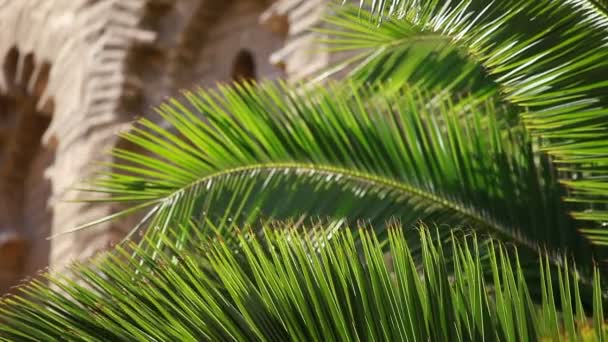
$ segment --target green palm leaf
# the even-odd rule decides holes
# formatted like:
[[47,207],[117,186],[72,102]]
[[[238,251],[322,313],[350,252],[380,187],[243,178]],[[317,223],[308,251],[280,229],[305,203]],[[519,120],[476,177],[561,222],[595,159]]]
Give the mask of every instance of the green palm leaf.
[[[75,229],[139,212],[143,215],[132,232],[147,230],[141,244],[123,245],[83,265],[72,266],[71,274],[50,276],[22,287],[19,295],[0,300],[0,339],[21,340],[279,340],[476,340],[601,339],[607,336],[600,273],[591,261],[598,257],[582,234],[601,244],[606,242],[606,232],[593,225],[606,221],[607,83],[599,73],[608,71],[605,31],[608,23],[602,2],[577,0],[555,1],[376,0],[362,3],[370,13],[347,8],[327,20],[333,26],[319,31],[331,35],[334,52],[360,52],[333,71],[357,64],[347,84],[295,87],[282,84],[236,84],[209,91],[184,92],[184,101],[171,100],[157,109],[168,126],[144,119],[122,137],[136,149],[114,149],[112,163],[82,190],[110,195],[102,200],[122,204],[126,210]],[[485,237],[453,230],[449,226],[470,227]],[[434,232],[420,227],[420,221],[438,225]],[[580,231],[578,220],[593,222]],[[354,225],[374,228],[350,230]]]
[[[590,260],[591,250],[574,226],[561,200],[562,192],[545,158],[538,159],[521,128],[511,128],[504,122],[509,118],[490,102],[478,105],[466,100],[457,103],[421,94],[415,88],[363,103],[365,95],[353,88],[332,87],[328,90],[317,88],[296,94],[288,87],[268,85],[225,87],[216,92],[187,93],[187,104],[173,101],[160,107],[159,112],[174,128],[175,134],[147,120],[123,137],[148,154],[117,150],[113,154],[122,162],[112,165],[115,171],[94,181],[92,190],[111,194],[110,201],[130,203],[136,209],[149,208],[142,225],[160,232],[192,220],[200,222],[206,215],[224,215],[223,208],[210,214],[206,208],[222,208],[216,204],[224,202],[239,223],[252,223],[261,218],[278,219],[328,217],[335,221],[372,221],[382,231],[388,221],[398,219],[407,227],[421,221],[475,227],[534,251],[539,245],[573,254],[580,260]],[[182,238],[186,241],[189,233],[185,229]]]
[[[330,41],[337,50],[359,51],[359,59],[350,61],[360,63],[351,75],[363,82],[368,77],[389,81],[395,89],[405,82],[415,82],[421,85],[482,94],[492,90],[492,85],[459,83],[458,73],[468,76],[461,81],[477,79],[477,70],[481,70],[497,86],[504,99],[520,109],[527,128],[540,139],[542,148],[552,156],[560,169],[564,171],[564,182],[571,189],[568,200],[589,205],[575,215],[579,219],[601,223],[608,220],[606,208],[606,166],[605,157],[608,153],[607,137],[608,85],[604,77],[608,72],[608,51],[606,47],[608,20],[599,2],[590,1],[516,0],[509,1],[453,0],[420,1],[414,0],[394,0],[390,1],[362,1],[370,10],[369,17],[365,10],[361,10],[363,20],[353,20],[354,12],[350,9],[327,20],[335,27],[328,31],[335,36]],[[595,242],[605,244],[605,230],[590,222],[589,229],[584,230]],[[467,61],[444,72],[446,79],[439,79],[438,70],[444,70],[432,59],[443,58],[442,65],[457,65],[458,57]],[[428,49],[421,48],[416,37],[431,37],[433,42]],[[471,69],[470,64],[477,64],[484,69]],[[367,18],[376,18],[376,22],[370,22]]]
[[[308,230],[298,230],[284,226],[279,230],[265,228],[263,238],[244,231],[238,234],[239,247],[203,236],[194,237],[188,245],[179,247],[166,240],[169,249],[156,250],[157,256],[137,250],[144,262],[122,257],[123,250],[100,257],[88,265],[74,265],[72,277],[50,276],[51,286],[36,282],[21,289],[23,297],[7,297],[0,302],[0,312],[4,324],[0,325],[0,336],[12,340],[31,341],[63,339],[77,341],[198,341],[202,340],[227,341],[290,341],[426,340],[441,341],[466,340],[517,340],[601,338],[606,335],[598,272],[595,277],[596,300],[592,317],[587,318],[581,305],[577,279],[562,275],[556,283],[551,283],[555,276],[541,258],[543,301],[538,305],[533,304],[518,261],[509,257],[507,248],[497,242],[482,247],[474,236],[453,234],[449,246],[437,241],[427,229],[420,229],[421,268],[414,262],[409,240],[399,228],[389,230],[390,260],[386,259],[383,248],[374,234],[360,229],[358,239],[347,228],[330,237]],[[562,310],[558,311],[553,292],[562,298]],[[479,255],[483,248],[491,263],[482,262]],[[448,251],[457,258],[445,258]]]
[[608,15],[608,2],[607,2],[604,0],[587,0],[591,5],[595,7],[598,11],[604,15]]
[[445,96],[455,97],[469,94],[481,100],[497,95],[498,87],[481,68],[479,64],[474,61],[447,36],[433,32],[427,32],[405,20],[389,20],[378,26],[371,13],[352,6],[336,7],[324,18],[323,27],[314,29],[323,36],[320,42],[326,44],[330,52],[336,55],[339,62],[321,71],[314,81],[321,81],[329,76],[336,76],[346,72],[347,79],[356,84],[366,84],[383,83],[383,93],[397,91],[408,85],[414,85],[423,89],[432,90]]

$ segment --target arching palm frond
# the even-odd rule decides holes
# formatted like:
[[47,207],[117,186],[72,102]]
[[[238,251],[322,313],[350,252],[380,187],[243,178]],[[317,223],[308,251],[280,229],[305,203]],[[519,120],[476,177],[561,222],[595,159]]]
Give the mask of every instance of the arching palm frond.
[[[441,341],[464,340],[578,340],[604,337],[607,332],[603,325],[604,320],[599,275],[595,271],[593,317],[586,316],[576,279],[551,272],[544,259],[540,259],[542,302],[535,306],[517,261],[507,257],[507,248],[497,242],[482,248],[474,236],[454,235],[449,246],[437,241],[427,229],[420,230],[421,268],[413,260],[410,245],[401,230],[389,230],[391,259],[387,261],[383,250],[373,232],[361,230],[357,242],[349,229],[335,233],[330,239],[314,233],[284,227],[280,230],[266,229],[263,239],[245,231],[238,234],[239,249],[220,240],[192,239],[186,249],[167,243],[170,249],[158,250],[155,258],[144,252],[138,253],[146,261],[140,264],[133,259],[121,257],[120,251],[97,259],[92,264],[74,266],[70,277],[50,276],[51,287],[37,282],[21,289],[25,297],[9,297],[0,301],[0,336],[11,340],[138,341],[293,341],[426,340]],[[490,264],[480,262],[479,251],[486,248]],[[457,258],[445,259],[448,251]],[[560,311],[554,296],[562,301]]]
[[[471,226],[535,251],[541,246],[570,253],[588,266],[592,251],[567,216],[567,208],[561,201],[562,191],[545,158],[538,159],[521,128],[509,128],[500,108],[487,101],[483,106],[464,100],[458,103],[426,96],[413,89],[363,103],[361,92],[342,87],[316,88],[295,94],[291,88],[265,84],[222,88],[218,91],[187,93],[187,105],[174,100],[161,106],[159,112],[174,128],[175,134],[147,120],[123,137],[146,152],[141,154],[118,149],[114,153],[120,162],[111,166],[117,171],[94,180],[92,190],[111,194],[110,201],[129,202],[138,209],[147,208],[144,225],[160,231],[202,218],[207,204],[242,193],[234,218],[245,224],[260,219],[278,219],[327,217],[348,222],[361,220],[374,222],[380,234],[387,221],[398,219],[407,227],[420,221],[457,226]],[[212,215],[223,215],[221,210]]]
[[[587,204],[586,208],[576,213],[578,219],[587,221],[590,228],[584,231],[597,243],[605,244],[607,232],[597,226],[608,220],[606,205],[606,156],[608,152],[608,82],[604,79],[608,71],[608,17],[591,2],[583,0],[556,1],[552,0],[528,1],[437,0],[433,1],[403,0],[360,2],[370,10],[369,17],[376,19],[373,23],[366,19],[366,9],[361,10],[363,20],[353,20],[352,9],[328,19],[335,28],[329,31],[337,36],[329,41],[336,48],[342,50],[361,50],[362,62],[352,75],[362,80],[370,76],[390,81],[395,89],[404,82],[414,81],[424,85],[468,90],[470,85],[456,83],[458,72],[466,73],[471,62],[478,64],[493,83],[497,85],[504,100],[520,108],[527,128],[540,139],[542,148],[555,158],[556,165],[565,171],[563,181],[571,190],[567,200]],[[448,65],[454,65],[458,58],[451,51],[459,51],[469,62],[447,70],[435,65],[433,60],[417,58],[416,56],[433,56],[429,50],[418,49],[417,37],[432,37],[433,43],[429,49],[439,51],[435,58],[450,58]],[[441,69],[447,78],[440,79]],[[401,77],[394,77],[393,72]]]
[[[349,62],[359,63],[347,85],[328,83],[327,87],[242,83],[184,94],[184,101],[170,100],[157,110],[168,127],[144,118],[122,137],[135,149],[114,149],[114,161],[82,190],[109,195],[101,200],[121,204],[128,209],[76,229],[139,212],[143,215],[133,232],[146,230],[142,244],[122,245],[62,275],[51,275],[21,287],[18,295],[0,299],[0,339],[112,341],[289,340],[337,341],[382,340],[577,340],[607,337],[600,271],[592,261],[597,255],[581,231],[597,243],[605,243],[607,233],[591,225],[606,221],[607,89],[601,73],[608,71],[605,37],[608,18],[595,1],[361,0],[370,12],[343,11],[330,19],[335,51],[364,51]],[[421,226],[419,221],[437,225],[433,232]],[[474,232],[454,230],[448,227],[471,227]],[[593,227],[579,231],[581,221]]]
[[371,13],[353,6],[331,6],[332,11],[325,16],[321,27],[314,29],[323,36],[319,41],[327,46],[328,51],[336,55],[337,62],[325,70],[320,71],[313,81],[321,81],[330,76],[338,76],[345,73],[350,82],[357,84],[366,84],[383,83],[383,93],[398,91],[404,86],[411,85],[451,97],[456,97],[466,95],[481,100],[497,95],[498,87],[476,61],[468,57],[465,50],[454,44],[450,37],[439,33],[424,31],[421,27],[404,20],[388,20],[379,25]]

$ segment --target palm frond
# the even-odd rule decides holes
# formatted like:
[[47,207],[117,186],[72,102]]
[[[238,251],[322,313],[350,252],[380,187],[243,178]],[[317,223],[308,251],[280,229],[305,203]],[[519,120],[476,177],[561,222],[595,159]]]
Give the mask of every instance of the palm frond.
[[[481,246],[475,237],[454,233],[449,246],[437,241],[432,232],[423,228],[419,235],[422,259],[420,269],[413,259],[409,240],[399,228],[389,230],[390,258],[385,257],[384,250],[373,232],[361,229],[356,240],[351,230],[344,229],[329,236],[306,230],[284,227],[264,228],[264,238],[245,230],[238,234],[238,248],[221,240],[205,238],[193,239],[187,247],[179,247],[166,240],[171,249],[158,250],[155,259],[147,252],[137,251],[145,261],[142,265],[118,252],[98,258],[93,264],[72,266],[72,276],[49,276],[50,286],[38,282],[21,288],[22,297],[6,297],[0,303],[0,336],[12,340],[31,341],[64,339],[78,341],[198,341],[203,340],[230,341],[292,341],[426,340],[441,341],[464,340],[518,340],[602,338],[607,334],[601,296],[599,274],[595,273],[595,303],[590,317],[582,305],[577,279],[559,274],[557,284],[544,258],[540,260],[542,303],[534,304],[516,258],[510,257],[512,251],[498,242]],[[486,249],[490,264],[480,260],[480,249]],[[445,259],[448,251],[457,258]]]
[[91,190],[110,194],[110,201],[131,203],[136,209],[149,208],[142,225],[163,232],[170,227],[179,227],[191,220],[200,221],[208,206],[224,200],[240,223],[250,223],[262,217],[268,219],[287,219],[297,217],[323,217],[350,222],[360,220],[378,223],[381,232],[385,222],[397,219],[409,227],[420,221],[457,226],[471,226],[535,251],[541,246],[574,254],[579,261],[590,260],[592,251],[579,233],[561,200],[562,190],[544,157],[538,158],[521,128],[511,128],[491,101],[478,106],[464,100],[458,103],[426,96],[414,88],[364,103],[361,90],[351,91],[343,86],[311,89],[297,94],[288,87],[266,84],[222,88],[218,91],[201,91],[197,94],[187,93],[187,104],[174,101],[160,106],[161,116],[174,127],[175,133],[143,119],[138,128],[123,136],[146,153],[115,150],[114,155],[121,162],[111,165],[116,171],[96,179]]
[[398,91],[405,86],[412,85],[451,97],[467,95],[482,100],[497,95],[498,87],[477,63],[467,56],[466,52],[457,45],[447,36],[438,33],[425,31],[405,20],[389,20],[378,26],[371,13],[349,5],[341,7],[333,6],[330,14],[324,16],[323,27],[314,29],[324,37],[319,41],[327,46],[329,51],[335,55],[338,61],[326,69],[319,72],[312,82],[321,81],[330,76],[336,76],[345,73],[348,80],[356,84],[383,84],[383,93]]
[[[591,221],[585,232],[598,243],[605,244],[606,231],[597,225],[608,220],[606,205],[606,164],[608,129],[608,85],[603,75],[608,74],[608,54],[607,41],[608,18],[598,5],[586,0],[555,1],[551,0],[532,1],[524,0],[500,1],[466,0],[393,0],[389,1],[361,1],[361,5],[368,9],[374,21],[370,23],[365,9],[361,10],[363,20],[352,20],[352,10],[346,10],[345,14],[332,17],[331,23],[338,27],[330,31],[337,36],[332,40],[336,48],[344,50],[364,50],[362,62],[353,74],[360,79],[370,77],[390,78],[396,88],[402,81],[437,80],[439,68],[431,62],[409,57],[402,52],[417,48],[416,37],[433,37],[435,49],[449,52],[458,49],[469,62],[477,63],[497,86],[504,99],[519,108],[527,128],[541,139],[542,148],[554,158],[559,168],[564,170],[564,182],[571,190],[568,200],[589,205],[576,214],[577,219]],[[450,89],[458,78],[448,71],[445,80],[435,81],[436,85]],[[400,73],[403,77],[391,77],[396,70],[407,70]],[[421,49],[420,55],[428,54],[428,50]]]

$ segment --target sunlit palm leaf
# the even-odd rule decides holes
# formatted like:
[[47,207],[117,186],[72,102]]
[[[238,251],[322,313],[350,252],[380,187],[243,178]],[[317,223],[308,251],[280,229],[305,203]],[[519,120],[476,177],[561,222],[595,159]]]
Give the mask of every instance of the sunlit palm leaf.
[[[362,230],[356,240],[349,229],[336,233],[329,239],[314,233],[282,227],[282,230],[265,229],[265,239],[246,233],[238,233],[239,249],[220,240],[193,239],[185,250],[166,240],[171,252],[158,250],[156,258],[138,251],[145,262],[141,264],[117,254],[100,257],[90,266],[73,266],[73,277],[50,277],[51,286],[35,283],[21,289],[27,297],[10,297],[0,302],[0,311],[4,324],[0,325],[0,336],[12,340],[35,341],[64,339],[78,341],[204,341],[299,341],[418,340],[422,341],[485,340],[518,340],[602,338],[605,334],[599,275],[595,276],[595,303],[592,317],[587,317],[582,305],[577,280],[559,275],[557,283],[542,258],[538,270],[544,277],[539,287],[543,289],[543,300],[538,306],[533,303],[517,262],[506,256],[507,249],[497,242],[488,248],[479,246],[475,237],[456,234],[448,245],[436,241],[432,233],[423,228],[420,233],[422,268],[413,261],[410,242],[400,230],[392,229],[389,234],[391,258],[388,262],[375,234]],[[490,264],[480,262],[480,252],[484,248],[489,256]],[[558,311],[554,295],[561,298],[563,311]],[[443,256],[448,252],[458,257],[447,259]]]
[[112,165],[116,172],[93,181],[93,191],[109,192],[111,201],[121,201],[149,209],[144,225],[162,231],[201,217],[206,204],[221,202],[220,198],[242,198],[229,212],[241,223],[260,219],[318,217],[350,221],[362,220],[378,223],[379,233],[387,221],[397,219],[409,227],[420,220],[442,224],[475,227],[532,250],[542,246],[574,254],[579,261],[590,260],[591,250],[576,230],[561,199],[562,193],[545,158],[535,156],[524,131],[504,125],[503,111],[489,102],[476,106],[472,100],[454,103],[421,94],[415,88],[363,103],[364,94],[343,87],[315,88],[295,95],[290,88],[265,84],[186,94],[188,104],[173,101],[160,107],[162,117],[174,127],[175,134],[145,119],[124,137],[149,155],[117,149],[113,154],[122,162]]

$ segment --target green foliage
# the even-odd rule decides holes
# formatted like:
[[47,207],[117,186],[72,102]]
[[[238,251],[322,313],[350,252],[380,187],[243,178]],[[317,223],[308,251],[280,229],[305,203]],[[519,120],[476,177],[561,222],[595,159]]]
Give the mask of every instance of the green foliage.
[[[552,1],[511,0],[507,1],[461,0],[381,0],[360,2],[369,6],[370,12],[348,9],[328,19],[331,28],[323,32],[331,33],[330,43],[336,50],[357,52],[357,57],[345,62],[355,67],[350,76],[361,82],[377,79],[390,83],[390,89],[398,89],[405,83],[415,83],[431,88],[447,89],[453,92],[471,92],[477,96],[495,93],[497,87],[501,98],[521,114],[526,127],[539,139],[542,149],[551,155],[557,168],[563,173],[562,182],[570,188],[567,200],[587,205],[573,215],[578,219],[587,221],[584,231],[596,244],[606,243],[606,230],[599,227],[608,220],[606,185],[607,126],[608,86],[604,76],[608,73],[608,50],[605,45],[608,20],[603,2],[580,0]],[[359,14],[363,20],[354,20]]]
[[[38,340],[385,340],[600,340],[606,335],[601,252],[591,246],[586,238],[599,245],[606,243],[607,208],[608,100],[606,32],[608,21],[603,1],[514,0],[506,1],[464,0],[361,0],[362,9],[340,6],[320,30],[334,52],[355,53],[328,73],[351,69],[346,82],[325,82],[324,86],[244,83],[183,93],[184,100],[171,100],[157,108],[167,126],[144,119],[122,137],[138,150],[115,149],[113,163],[81,190],[108,195],[100,200],[125,205],[128,209],[75,230],[142,211],[141,220],[132,232],[145,231],[143,243],[127,248],[123,246],[87,264],[73,266],[71,276],[49,276],[50,286],[38,281],[21,289],[23,295],[4,299],[0,305],[0,333],[11,339]],[[491,238],[481,240],[446,227],[466,227]],[[437,225],[437,230],[414,233],[420,222]],[[355,231],[348,229],[360,221],[368,229]],[[269,229],[269,222],[289,222]]]
[[[156,259],[146,252],[136,251],[145,262],[139,263],[119,250],[88,265],[73,266],[73,277],[51,277],[52,288],[38,282],[22,289],[27,296],[6,299],[0,306],[6,324],[0,327],[0,333],[11,340],[135,341],[260,341],[296,341],[421,340],[444,341],[471,340],[517,340],[601,338],[606,332],[602,326],[602,301],[596,300],[593,318],[584,315],[577,279],[561,274],[552,274],[545,258],[540,263],[542,303],[534,304],[517,262],[499,241],[480,244],[475,236],[454,233],[447,244],[438,241],[432,230],[420,229],[421,262],[417,264],[402,229],[390,229],[388,235],[390,258],[386,254],[373,231],[360,230],[356,237],[348,228],[329,237],[321,232],[277,226],[264,229],[264,238],[247,230],[237,234],[238,249],[222,240],[199,236],[184,249],[171,244],[169,249],[157,250]],[[601,287],[597,271],[595,281],[596,297]],[[486,250],[488,260],[482,261],[479,256],[482,249]]]
[[572,253],[582,265],[590,265],[591,250],[566,213],[566,205],[560,200],[563,193],[543,154],[535,154],[524,130],[518,124],[511,128],[509,115],[489,101],[477,103],[477,99],[455,101],[425,94],[412,87],[371,101],[364,90],[341,86],[317,87],[296,93],[290,87],[267,84],[251,84],[186,94],[187,104],[175,101],[160,106],[159,113],[175,129],[171,132],[146,119],[122,137],[149,155],[122,150],[113,151],[118,163],[111,165],[116,172],[95,179],[92,190],[110,194],[109,201],[127,201],[148,210],[142,223],[161,232],[189,221],[223,217],[228,210],[221,203],[229,204],[231,217],[239,223],[253,224],[261,219],[324,218],[354,222],[361,220],[372,223],[380,233],[389,221],[398,220],[408,227],[420,221],[455,226],[471,226],[533,251],[542,246],[558,251]]
[[345,54],[338,63],[321,72],[315,80],[321,80],[325,77],[340,72],[347,72],[349,80],[356,84],[370,84],[379,83],[383,84],[382,93],[398,91],[408,84],[452,97],[469,94],[476,99],[482,99],[497,95],[498,87],[474,60],[468,57],[465,52],[447,36],[431,31],[426,31],[420,26],[413,24],[406,20],[385,20],[380,27],[371,13],[351,6],[339,7],[335,6],[332,14],[324,17],[324,27],[314,30],[322,35],[320,42],[328,45],[328,50],[338,55]]

